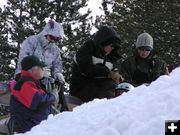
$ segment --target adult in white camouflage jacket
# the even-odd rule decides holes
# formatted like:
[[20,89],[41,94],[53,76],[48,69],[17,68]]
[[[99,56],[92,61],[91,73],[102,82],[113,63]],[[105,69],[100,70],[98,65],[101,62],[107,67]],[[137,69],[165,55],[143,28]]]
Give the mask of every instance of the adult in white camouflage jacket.
[[16,71],[16,75],[20,73],[21,69],[21,64],[20,64],[23,58],[29,55],[35,55],[48,65],[48,68],[44,69],[46,70],[46,75],[44,76],[48,76],[49,75],[55,79],[57,79],[62,82],[64,82],[64,78],[62,74],[62,63],[60,54],[60,50],[57,45],[57,41],[61,40],[63,38],[64,32],[63,28],[61,24],[52,20],[50,20],[46,25],[43,30],[43,31],[36,35],[33,35],[25,39],[23,43],[22,42],[18,60],[18,65]]

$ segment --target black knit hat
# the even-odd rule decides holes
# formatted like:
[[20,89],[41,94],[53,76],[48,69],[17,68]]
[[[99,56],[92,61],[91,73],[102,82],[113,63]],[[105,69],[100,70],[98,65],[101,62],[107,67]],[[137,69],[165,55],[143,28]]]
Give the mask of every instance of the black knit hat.
[[28,70],[35,66],[38,66],[43,67],[48,66],[46,64],[37,57],[33,55],[29,55],[31,56],[27,56],[24,58],[23,59],[21,62],[22,71],[23,70]]

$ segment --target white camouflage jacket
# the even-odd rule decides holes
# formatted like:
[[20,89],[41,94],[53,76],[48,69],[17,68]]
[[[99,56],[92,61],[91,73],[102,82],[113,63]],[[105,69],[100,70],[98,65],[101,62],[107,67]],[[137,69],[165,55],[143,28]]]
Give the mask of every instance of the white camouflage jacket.
[[55,44],[57,43],[48,43],[50,42],[46,39],[45,35],[51,35],[62,38],[64,34],[63,28],[59,23],[55,22],[54,23],[53,27],[51,27],[49,23],[47,23],[42,32],[37,35],[34,35],[27,38],[21,45],[21,47],[19,55],[17,68],[15,74],[16,74],[20,73],[21,69],[21,63],[22,59],[28,55],[34,55],[38,56],[41,60],[45,62],[51,70],[51,75],[53,76],[57,73],[61,73],[62,71],[62,62],[59,47]]

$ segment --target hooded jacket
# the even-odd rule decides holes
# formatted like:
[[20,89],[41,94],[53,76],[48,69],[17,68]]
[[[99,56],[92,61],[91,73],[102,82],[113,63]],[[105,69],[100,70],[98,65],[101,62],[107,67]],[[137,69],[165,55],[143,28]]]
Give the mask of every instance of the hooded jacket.
[[[102,84],[106,81],[111,70],[113,70],[114,65],[113,64],[118,58],[118,52],[117,54],[118,47],[120,44],[120,39],[117,33],[110,27],[106,26],[102,26],[95,35],[94,39],[86,41],[83,46],[79,49],[74,58],[74,62],[72,72],[72,76],[70,80],[70,94],[78,97],[84,101],[89,101],[95,99],[93,98],[98,98],[98,91],[103,91],[101,84]],[[114,42],[114,49],[109,55],[105,55],[105,53],[103,50],[103,46],[108,45],[107,43],[109,42],[110,41]],[[111,80],[107,81],[111,83]],[[108,85],[107,88],[108,90]]]
[[51,22],[47,23],[42,32],[41,31],[38,35],[34,35],[29,37],[21,44],[21,48],[19,54],[17,69],[15,74],[16,74],[20,73],[21,69],[21,62],[24,57],[30,55],[34,55],[38,57],[43,61],[44,61],[47,66],[51,69],[51,75],[53,76],[57,73],[61,73],[62,71],[62,63],[60,54],[60,50],[56,43],[51,43],[47,40],[45,36],[47,35],[51,35],[57,37],[62,38],[64,34],[63,27],[58,23],[54,21],[49,21]]
[[134,55],[129,57],[121,64],[120,71],[121,75],[124,77],[125,81],[130,83],[134,85],[134,86],[138,86],[145,83],[150,83],[155,80],[160,76],[169,74],[168,70],[167,65],[164,60],[161,59],[155,55],[152,51],[150,54],[147,58],[140,58],[138,54],[137,49],[134,53]]

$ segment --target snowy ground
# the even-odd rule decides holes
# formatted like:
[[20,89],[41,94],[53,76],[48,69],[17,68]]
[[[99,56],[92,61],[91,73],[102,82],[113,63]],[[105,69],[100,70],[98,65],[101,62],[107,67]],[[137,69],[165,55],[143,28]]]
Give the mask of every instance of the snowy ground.
[[114,99],[108,100],[105,99],[101,100],[95,100],[78,107],[72,112],[66,112],[59,114],[55,116],[49,116],[48,120],[43,122],[39,125],[35,127],[29,132],[24,135],[164,135],[165,130],[165,120],[180,119],[180,68],[176,68],[169,76],[161,76],[158,80],[154,82],[148,87],[143,85],[130,92],[123,95]]

